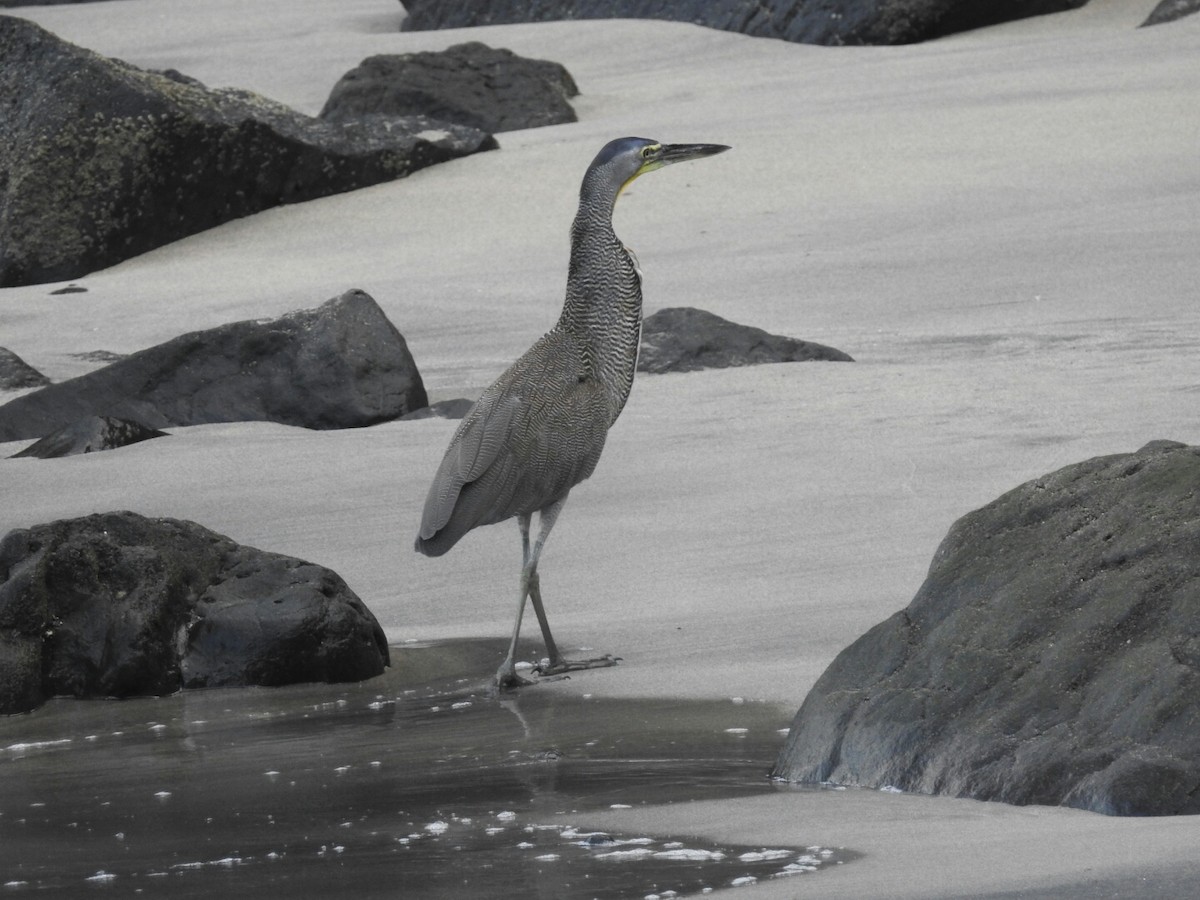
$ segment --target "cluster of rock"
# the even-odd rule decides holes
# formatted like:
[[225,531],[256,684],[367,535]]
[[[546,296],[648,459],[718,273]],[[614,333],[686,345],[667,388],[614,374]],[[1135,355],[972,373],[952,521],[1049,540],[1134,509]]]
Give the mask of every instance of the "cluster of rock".
[[924,584],[908,607],[876,626],[840,653],[803,701],[775,767],[774,777],[793,782],[832,782],[1026,804],[1058,804],[1120,815],[1200,814],[1200,501],[1200,448],[1160,440],[1132,453],[1086,460],[1025,484],[957,522],[938,549]]
[[0,15],[0,96],[6,104],[0,123],[0,170],[5,176],[0,197],[0,287],[71,279],[210,227],[275,206],[320,197],[401,177],[419,168],[497,146],[492,136],[477,129],[415,117],[340,125],[307,116],[250,92],[231,89],[210,90],[176,73],[152,73],[67,43],[29,21]]
[[120,697],[167,694],[185,688],[239,685],[280,685],[305,681],[355,681],[381,674],[390,661],[384,631],[363,603],[335,572],[301,560],[242,546],[193,522],[147,518],[128,512],[113,512],[15,530],[0,540],[0,714],[29,711],[51,697]]
[[369,295],[353,289],[313,310],[298,311],[274,320],[238,322],[184,335],[119,359],[90,373],[25,394],[0,406],[0,441],[45,437],[86,417],[105,416],[136,423],[148,429],[231,421],[270,421],[317,429],[360,427],[396,418],[428,404],[423,383],[404,338]]
[[888,45],[914,43],[1011,20],[1082,7],[1088,0],[678,0],[492,0],[484,4],[474,0],[399,0],[408,12],[400,27],[404,30],[421,30],[568,19],[625,18],[647,18],[680,21],[749,35],[804,43],[830,45]]

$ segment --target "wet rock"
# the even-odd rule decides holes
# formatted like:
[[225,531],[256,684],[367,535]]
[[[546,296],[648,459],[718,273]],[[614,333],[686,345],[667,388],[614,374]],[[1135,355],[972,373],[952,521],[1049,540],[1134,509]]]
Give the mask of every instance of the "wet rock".
[[463,398],[456,398],[435,403],[421,409],[416,410],[401,417],[404,420],[412,420],[436,417],[451,419],[462,419],[473,405],[473,401]]
[[46,459],[114,449],[151,439],[166,436],[165,432],[148,428],[138,423],[107,416],[89,416],[78,420],[48,435],[16,454],[12,458],[37,458]]
[[579,92],[568,71],[558,63],[521,57],[506,49],[494,49],[478,41],[449,46],[445,51],[372,56],[340,78],[319,116],[333,122],[359,121],[366,117],[419,115],[489,132],[501,132],[577,121],[568,99]]
[[1141,27],[1172,22],[1200,11],[1200,0],[1161,0],[1144,22]]
[[27,20],[0,15],[0,99],[6,112],[0,118],[0,287],[71,279],[205,229],[281,204],[307,200],[398,178],[425,166],[496,146],[494,138],[477,130],[418,118],[342,126],[308,117],[258,95],[234,89],[209,90],[193,80],[149,72],[69,44]]
[[681,372],[771,363],[820,360],[835,361],[852,361],[851,357],[841,351],[819,344],[784,336],[773,335],[759,328],[737,324],[706,311],[688,307],[665,308],[644,319],[637,370],[649,373]]
[[190,521],[145,518],[130,512],[109,512],[12,531],[0,541],[0,713],[26,712],[53,696],[118,697],[167,694],[183,688],[225,685],[278,685],[306,681],[356,681],[380,674],[390,659],[382,629],[364,604],[334,572],[304,561],[240,545]]
[[408,13],[401,25],[402,30],[423,30],[566,19],[619,18],[652,18],[687,22],[750,35],[824,45],[899,44],[913,43],[1015,19],[1083,7],[1088,0],[684,0],[680,3],[657,0],[493,0],[485,4],[470,0],[400,0]]
[[269,421],[316,429],[366,426],[394,418],[428,405],[423,383],[403,338],[371,297],[361,290],[351,290],[315,309],[295,312],[274,320],[238,322],[184,335],[128,356],[82,376],[19,397],[0,407],[0,441],[43,437],[85,416],[111,416],[154,428],[237,421]]
[[1134,453],[1090,459],[1026,483],[956,522],[934,557],[927,579],[909,606],[876,626],[839,654],[802,703],[773,775],[795,783],[828,781],[1023,804],[1057,804],[1120,815],[1200,814],[1200,527],[1200,448],[1159,440]]
[[15,353],[0,346],[0,390],[18,390],[46,386],[51,380],[28,364]]

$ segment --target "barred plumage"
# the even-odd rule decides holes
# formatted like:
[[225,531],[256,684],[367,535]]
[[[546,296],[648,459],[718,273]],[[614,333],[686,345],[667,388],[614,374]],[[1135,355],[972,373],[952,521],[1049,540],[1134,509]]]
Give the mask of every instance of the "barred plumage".
[[[612,212],[620,190],[640,174],[674,162],[706,156],[729,149],[720,145],[666,145],[640,138],[622,138],[607,144],[590,165],[581,187],[579,208],[571,231],[571,253],[565,302],[557,324],[487,388],[460,424],[436,474],[425,504],[415,549],[431,557],[443,554],[471,529],[517,516],[525,548],[519,607],[510,651],[496,678],[501,685],[516,683],[514,653],[526,596],[533,602],[551,659],[547,672],[615,663],[611,657],[572,664],[559,658],[542,607],[536,569],[539,552],[571,488],[591,475],[600,459],[608,430],[622,410],[632,388],[641,329],[642,307],[640,276],[635,262],[612,228]],[[540,513],[541,530],[532,549],[527,536],[532,513]]]

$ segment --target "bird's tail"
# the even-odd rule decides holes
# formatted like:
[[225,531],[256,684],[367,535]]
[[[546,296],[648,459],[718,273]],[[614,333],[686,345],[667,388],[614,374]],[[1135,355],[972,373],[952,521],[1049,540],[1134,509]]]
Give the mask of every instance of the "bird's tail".
[[439,540],[442,535],[440,531],[430,538],[417,537],[414,543],[414,549],[418,552],[431,557],[437,557],[445,554],[453,545],[455,541]]

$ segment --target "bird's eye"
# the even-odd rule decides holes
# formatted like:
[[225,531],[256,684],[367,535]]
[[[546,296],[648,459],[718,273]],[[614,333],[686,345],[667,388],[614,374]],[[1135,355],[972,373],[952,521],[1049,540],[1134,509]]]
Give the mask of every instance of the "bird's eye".
[[650,159],[656,149],[656,145],[648,145],[643,147],[640,154],[643,159]]

